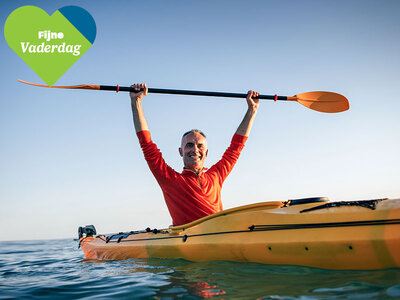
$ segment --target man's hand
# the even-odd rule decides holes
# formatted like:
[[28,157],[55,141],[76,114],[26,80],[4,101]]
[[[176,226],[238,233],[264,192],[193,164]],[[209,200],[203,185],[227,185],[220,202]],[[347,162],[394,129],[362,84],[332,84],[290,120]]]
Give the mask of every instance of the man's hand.
[[145,130],[149,130],[143,111],[142,105],[141,103],[141,99],[147,95],[148,89],[146,85],[146,84],[141,83],[143,84],[134,84],[130,86],[134,89],[134,92],[130,92],[131,102],[132,111],[133,115],[133,119],[136,132],[144,131]]
[[131,85],[131,89],[132,88],[136,91],[134,92],[130,92],[131,101],[133,102],[140,101],[143,97],[147,96],[148,89],[146,85],[147,84],[142,83],[140,84],[135,84]]
[[236,134],[248,137],[250,133],[259,104],[259,99],[256,98],[260,95],[260,94],[251,90],[249,90],[246,99],[248,106],[247,112],[246,113],[236,132]]
[[246,98],[249,109],[250,110],[254,112],[256,112],[258,109],[259,103],[259,99],[256,98],[260,95],[260,93],[249,90]]

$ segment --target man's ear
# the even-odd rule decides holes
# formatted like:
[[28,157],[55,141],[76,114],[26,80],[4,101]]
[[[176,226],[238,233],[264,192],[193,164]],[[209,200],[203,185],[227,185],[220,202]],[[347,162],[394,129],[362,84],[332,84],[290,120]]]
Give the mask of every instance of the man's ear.
[[208,148],[206,152],[206,158],[208,155]]
[[183,156],[183,152],[181,147],[177,150],[179,150],[179,153],[182,158]]

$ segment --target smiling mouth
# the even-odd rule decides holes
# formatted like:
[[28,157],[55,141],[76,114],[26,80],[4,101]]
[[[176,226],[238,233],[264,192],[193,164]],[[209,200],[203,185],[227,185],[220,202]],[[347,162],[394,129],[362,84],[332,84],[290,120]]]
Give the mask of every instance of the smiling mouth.
[[188,157],[194,160],[201,160],[201,157],[203,156],[195,155],[188,155]]

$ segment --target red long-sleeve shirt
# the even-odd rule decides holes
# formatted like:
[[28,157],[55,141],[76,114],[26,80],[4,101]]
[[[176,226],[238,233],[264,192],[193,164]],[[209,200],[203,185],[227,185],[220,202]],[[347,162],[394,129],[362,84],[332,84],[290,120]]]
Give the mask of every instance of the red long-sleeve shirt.
[[167,165],[155,143],[152,142],[150,132],[148,131],[142,131],[137,133],[145,158],[151,171],[155,177],[161,188],[174,225],[182,225],[222,210],[221,193],[222,184],[233,168],[248,137],[235,134],[232,139],[231,144],[225,152],[220,161],[207,170],[197,174],[190,170],[184,169],[182,173],[177,172]]

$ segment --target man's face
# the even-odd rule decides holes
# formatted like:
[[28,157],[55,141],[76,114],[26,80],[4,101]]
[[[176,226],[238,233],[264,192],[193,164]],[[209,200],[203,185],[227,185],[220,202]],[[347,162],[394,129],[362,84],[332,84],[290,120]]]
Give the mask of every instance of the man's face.
[[192,170],[198,172],[202,170],[204,163],[206,157],[208,152],[206,138],[198,132],[193,132],[195,133],[190,133],[184,137],[183,136],[181,148],[179,148],[180,155],[183,157],[184,167]]

